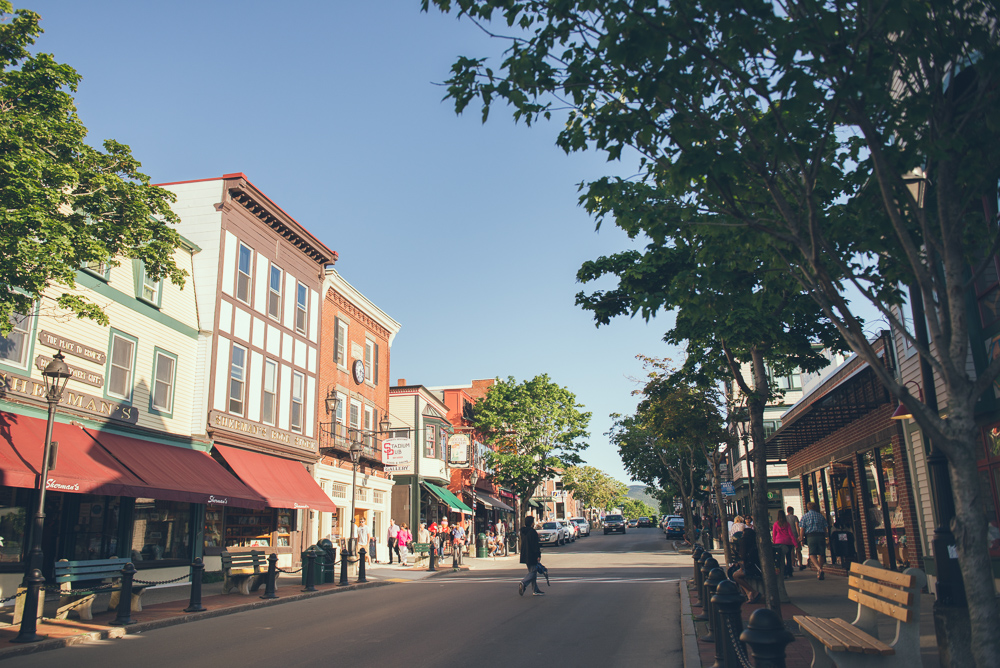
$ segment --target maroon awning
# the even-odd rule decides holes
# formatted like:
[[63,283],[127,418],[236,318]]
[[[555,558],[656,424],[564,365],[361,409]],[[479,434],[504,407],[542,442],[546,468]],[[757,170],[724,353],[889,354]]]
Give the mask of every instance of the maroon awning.
[[266,507],[265,500],[232,475],[207,453],[181,447],[143,440],[91,429],[83,429],[89,435],[149,486],[157,490],[149,496],[157,499],[207,504],[216,504],[259,509]]
[[250,488],[265,499],[269,507],[280,508],[303,509],[307,508],[324,512],[336,512],[336,506],[300,462],[228,446],[216,444],[215,448],[225,459],[239,478]]

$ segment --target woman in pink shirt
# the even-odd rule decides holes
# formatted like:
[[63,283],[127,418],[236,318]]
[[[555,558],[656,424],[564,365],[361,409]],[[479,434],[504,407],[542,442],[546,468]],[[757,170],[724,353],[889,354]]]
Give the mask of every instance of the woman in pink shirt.
[[772,543],[781,550],[782,558],[784,565],[785,577],[789,578],[793,576],[793,552],[797,546],[797,539],[794,534],[785,514],[779,511],[777,519],[772,528]]
[[408,528],[408,524],[403,523],[397,535],[397,541],[401,554],[401,564],[404,566],[408,565],[409,545],[412,540],[412,535]]

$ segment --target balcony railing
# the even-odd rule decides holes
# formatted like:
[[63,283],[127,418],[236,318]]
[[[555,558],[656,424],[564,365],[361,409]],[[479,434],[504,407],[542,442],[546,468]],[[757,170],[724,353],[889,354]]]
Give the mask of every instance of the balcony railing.
[[370,459],[381,463],[381,442],[376,431],[357,429],[335,422],[331,423],[320,423],[320,449],[334,450],[349,454],[351,444],[355,441],[360,441],[362,445],[362,458]]

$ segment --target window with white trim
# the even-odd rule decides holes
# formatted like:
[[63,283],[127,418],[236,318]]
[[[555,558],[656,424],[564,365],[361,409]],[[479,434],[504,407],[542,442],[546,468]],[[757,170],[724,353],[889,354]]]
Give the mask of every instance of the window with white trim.
[[172,412],[172,407],[175,371],[175,358],[160,351],[156,351],[153,387],[152,405],[154,409],[166,413]]
[[248,304],[250,303],[250,290],[252,274],[252,263],[253,253],[252,249],[241,243],[239,245],[238,256],[236,288],[236,297],[241,301]]
[[435,425],[425,425],[425,457],[430,458],[435,458],[435,446],[436,442]]
[[271,318],[280,319],[280,315],[283,271],[278,267],[272,264],[270,268],[268,300],[268,314]]
[[261,420],[265,424],[273,426],[275,422],[276,407],[277,403],[276,399],[278,368],[277,363],[266,358],[264,368],[263,381],[262,404]]
[[143,266],[142,275],[141,295],[142,299],[153,304],[157,304],[161,285],[161,281],[152,279],[147,273]]
[[361,429],[361,404],[352,400],[350,404],[350,427],[356,429]]
[[363,427],[365,432],[365,437],[364,441],[366,446],[370,447],[374,447],[374,435],[372,432],[374,428],[374,412],[372,407],[366,405],[364,408],[364,423]]
[[27,366],[27,358],[30,345],[30,316],[15,313],[10,318],[12,329],[6,338],[0,341],[0,360],[21,367]]
[[135,351],[135,342],[117,333],[112,334],[109,376],[107,387],[107,394],[128,400],[131,396]]
[[384,492],[377,490],[373,490],[373,504],[384,504]]
[[334,345],[334,360],[341,368],[346,368],[347,360],[346,349],[348,338],[348,327],[347,322],[340,318],[335,318]]
[[333,498],[346,499],[347,497],[347,486],[345,483],[337,482],[332,482],[332,494]]
[[229,412],[238,415],[243,415],[245,402],[244,401],[246,372],[246,349],[237,344],[233,344],[231,357],[229,391]]
[[301,283],[297,284],[296,308],[295,327],[297,332],[304,335],[307,333],[307,314],[308,288]]
[[301,432],[303,423],[304,414],[304,386],[305,378],[303,374],[293,370],[292,383],[291,410],[291,430],[297,432]]
[[345,395],[341,393],[337,393],[338,399],[336,414],[336,422],[340,424],[345,424],[346,406],[347,399]]

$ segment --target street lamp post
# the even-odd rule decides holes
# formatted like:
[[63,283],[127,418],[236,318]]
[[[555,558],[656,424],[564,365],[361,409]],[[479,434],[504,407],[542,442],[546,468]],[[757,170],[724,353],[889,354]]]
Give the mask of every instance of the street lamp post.
[[362,444],[356,434],[351,440],[349,451],[353,467],[352,480],[352,497],[350,526],[351,524],[350,537],[348,543],[348,550],[349,556],[354,556],[355,526],[356,522],[355,515],[356,491],[356,477],[358,465],[363,448]]
[[477,506],[476,487],[479,477],[475,462],[473,460],[473,467],[470,473],[470,481],[472,493],[472,510],[471,535],[469,538],[471,542],[470,555],[477,555],[476,548],[478,549],[476,527],[476,514]]
[[69,366],[65,362],[62,354],[59,350],[42,372],[45,383],[48,410],[45,439],[40,470],[38,498],[37,506],[31,533],[31,548],[28,555],[26,572],[24,581],[27,588],[22,616],[22,622],[18,636],[10,641],[17,643],[29,643],[41,641],[45,637],[37,634],[37,610],[41,587],[44,583],[42,572],[43,561],[42,542],[45,515],[44,510],[47,479],[51,454],[51,443],[55,412],[71,373]]

